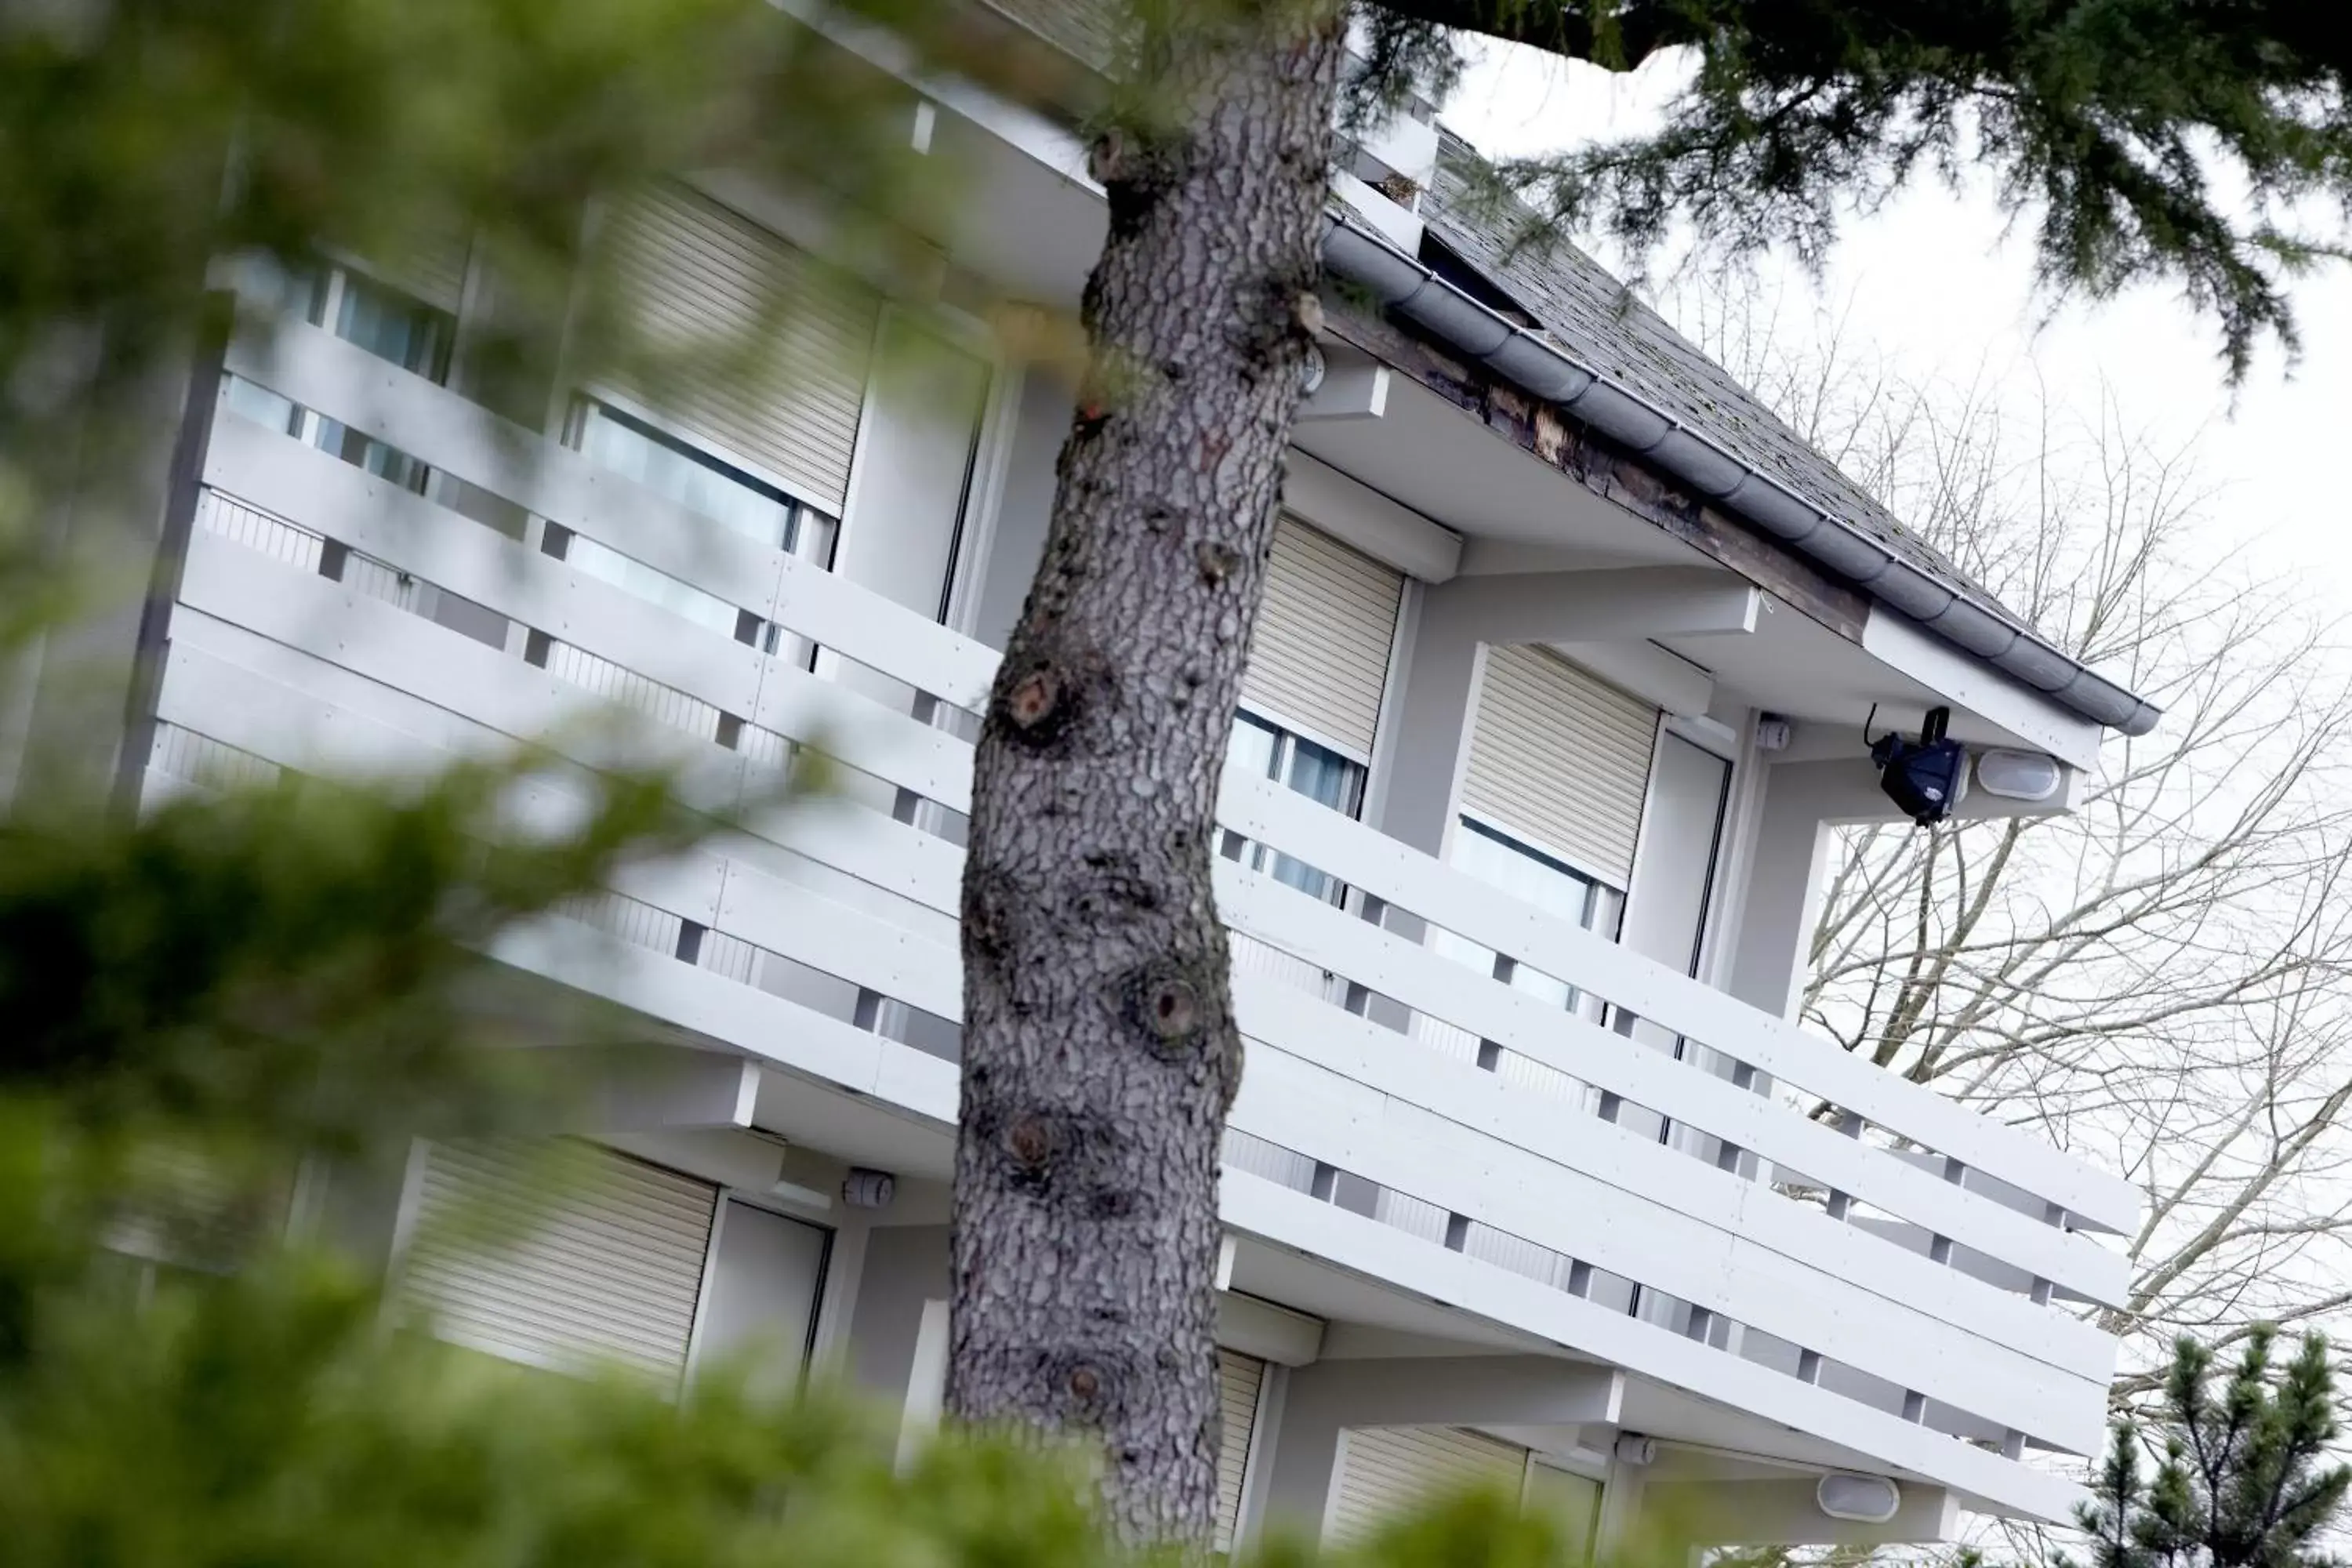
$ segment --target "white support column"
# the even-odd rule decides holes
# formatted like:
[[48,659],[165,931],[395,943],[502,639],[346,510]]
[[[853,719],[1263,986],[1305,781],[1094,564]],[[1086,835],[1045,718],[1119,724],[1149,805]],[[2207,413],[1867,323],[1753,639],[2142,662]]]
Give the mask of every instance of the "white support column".
[[1814,770],[1836,764],[1783,763],[1767,769],[1763,801],[1749,854],[1727,989],[1737,998],[1776,1016],[1793,1018],[1809,945],[1818,915],[1826,864],[1828,839]]
[[[1364,820],[1379,830],[1433,857],[1444,857],[1466,773],[1488,649],[1475,633],[1475,597],[1455,591],[1464,584],[1457,580],[1421,589],[1417,619],[1400,630],[1395,669],[1384,707],[1379,752],[1367,795]],[[1409,941],[1421,942],[1426,928],[1420,917],[1367,900],[1364,914]],[[1410,1013],[1388,997],[1370,997],[1364,1004],[1365,1016],[1401,1032],[1410,1026]]]
[[1594,1534],[1593,1560],[1599,1563],[1618,1560],[1632,1542],[1641,1516],[1648,1467],[1612,1453],[1608,1464]]
[[949,1301],[933,1298],[923,1302],[903,1411],[896,1463],[904,1471],[938,1428],[943,1408],[950,1348]]
[[925,1302],[946,1299],[950,1290],[947,1225],[870,1225],[859,1263],[859,1280],[846,1322],[847,1342],[840,1352],[844,1385],[873,1401],[901,1403],[915,1381]]
[[[1772,763],[1766,771],[1765,791],[1739,902],[1727,990],[1735,996],[1775,1016],[1792,1018],[1823,890],[1831,826],[1844,824],[1899,822],[1902,815],[1880,788],[1876,770],[1857,743],[1852,755]],[[2050,801],[2032,804],[2006,801],[1972,789],[1954,815],[1965,820],[2046,814],[2069,809],[2081,776],[2070,768],[2057,795]]]
[[1381,831],[1433,856],[1442,857],[1466,769],[1487,647],[1475,633],[1475,599],[1458,591],[1465,584],[1458,580],[1423,591],[1418,621],[1394,678],[1393,724],[1383,751],[1384,767],[1372,783],[1366,817]]

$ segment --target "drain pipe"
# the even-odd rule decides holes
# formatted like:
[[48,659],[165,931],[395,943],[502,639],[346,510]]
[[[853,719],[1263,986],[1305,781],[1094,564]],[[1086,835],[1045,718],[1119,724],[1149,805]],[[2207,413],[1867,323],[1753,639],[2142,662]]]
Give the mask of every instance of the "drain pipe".
[[1927,575],[1888,547],[1838,520],[1830,510],[1733,454],[1537,333],[1519,327],[1335,210],[1327,210],[1322,258],[1332,274],[1367,290],[1378,302],[1520,387],[1561,407],[1689,486],[1692,489],[1868,592],[1874,598],[2079,714],[2131,736],[2151,731],[2161,711],[2013,622]]

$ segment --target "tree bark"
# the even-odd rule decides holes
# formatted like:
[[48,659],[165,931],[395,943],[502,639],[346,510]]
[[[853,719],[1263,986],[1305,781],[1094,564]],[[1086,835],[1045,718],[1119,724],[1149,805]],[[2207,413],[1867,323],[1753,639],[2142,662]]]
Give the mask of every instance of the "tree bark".
[[1319,235],[1344,37],[1339,0],[1244,0],[1187,10],[1181,36],[1146,39],[1141,53],[1155,113],[1129,115],[1097,140],[1095,170],[1108,192],[1110,233],[1084,297],[1092,366],[1058,464],[1059,485],[1043,561],[992,696],[977,755],[961,942],[966,970],[961,1124],[955,1172],[949,1407],[961,1418],[1097,1434],[1112,1521],[1131,1539],[1207,1542],[1213,1524],[1219,1425],[1213,1334],[1220,1134],[1242,1065],[1211,880],[1214,804],[1270,543],[1285,448],[1316,323]]

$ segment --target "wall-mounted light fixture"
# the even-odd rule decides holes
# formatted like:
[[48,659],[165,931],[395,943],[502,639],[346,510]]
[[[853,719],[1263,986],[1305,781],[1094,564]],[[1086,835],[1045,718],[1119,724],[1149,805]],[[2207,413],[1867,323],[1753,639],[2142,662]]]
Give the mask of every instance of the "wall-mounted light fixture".
[[1887,1478],[1848,1472],[1831,1472],[1821,1477],[1817,1486],[1817,1504],[1823,1514],[1841,1521],[1878,1524],[1891,1521],[1900,1506],[1900,1488]]
[[1995,748],[1980,753],[1976,762],[1976,783],[1989,795],[2032,803],[2046,800],[2056,794],[2063,780],[2063,767],[2054,758],[2036,752]]
[[847,1205],[854,1208],[877,1209],[887,1207],[895,1196],[895,1177],[891,1173],[856,1166],[848,1172],[843,1184],[843,1197]]

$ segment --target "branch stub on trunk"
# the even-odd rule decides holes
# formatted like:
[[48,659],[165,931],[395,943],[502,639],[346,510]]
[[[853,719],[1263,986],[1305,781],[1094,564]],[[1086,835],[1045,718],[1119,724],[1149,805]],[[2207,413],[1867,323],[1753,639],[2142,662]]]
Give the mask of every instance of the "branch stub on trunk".
[[1129,1014],[1150,1039],[1156,1054],[1173,1059],[1201,1034],[1203,1018],[1201,983],[1181,963],[1171,960],[1149,963],[1137,973],[1129,990]]

